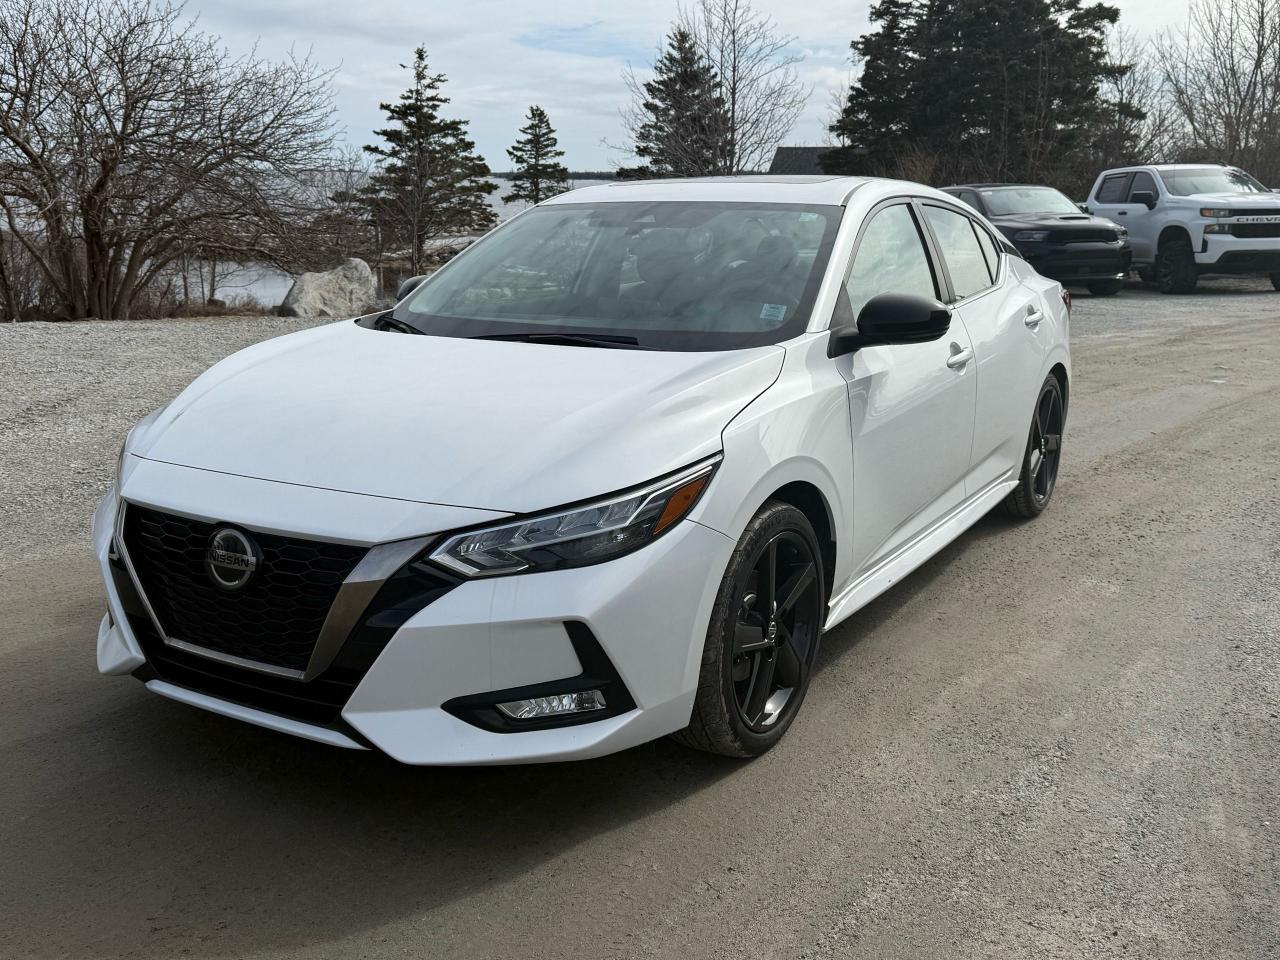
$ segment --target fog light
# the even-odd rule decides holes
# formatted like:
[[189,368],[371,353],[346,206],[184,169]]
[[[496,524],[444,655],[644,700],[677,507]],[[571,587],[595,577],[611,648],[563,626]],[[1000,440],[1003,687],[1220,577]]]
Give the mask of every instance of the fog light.
[[517,720],[529,720],[587,712],[604,709],[606,705],[602,693],[598,690],[593,690],[520,700],[498,704],[498,709],[509,718]]

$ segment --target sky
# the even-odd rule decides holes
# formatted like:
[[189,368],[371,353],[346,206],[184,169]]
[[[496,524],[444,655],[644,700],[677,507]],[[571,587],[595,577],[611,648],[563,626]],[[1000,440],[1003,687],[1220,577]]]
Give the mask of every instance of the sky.
[[[415,46],[426,46],[432,71],[446,74],[447,115],[469,120],[471,136],[493,170],[504,171],[512,166],[504,150],[514,141],[530,104],[541,105],[556,128],[566,164],[574,170],[608,169],[629,161],[625,151],[610,148],[626,144],[618,114],[627,97],[621,76],[630,63],[639,73],[648,68],[677,10],[677,0],[550,0],[536,4],[511,0],[263,0],[188,0],[187,13],[196,15],[202,30],[221,36],[231,53],[246,53],[256,47],[260,56],[277,60],[293,51],[334,70],[336,120],[346,142],[356,146],[373,141],[371,131],[382,124],[381,102],[393,101],[408,84],[408,73],[399,66],[410,62]],[[868,0],[755,0],[756,9],[773,17],[780,33],[793,36],[802,80],[813,88],[807,107],[787,142],[799,145],[824,143],[835,91],[847,88],[851,68],[849,42],[868,28]],[[1185,21],[1189,0],[1110,0],[1122,10],[1121,23],[1147,37]]]

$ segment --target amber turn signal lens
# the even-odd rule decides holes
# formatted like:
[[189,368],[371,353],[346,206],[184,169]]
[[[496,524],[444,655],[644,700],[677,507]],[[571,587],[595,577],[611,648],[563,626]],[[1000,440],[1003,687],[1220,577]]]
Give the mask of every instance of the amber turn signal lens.
[[709,475],[703,475],[692,480],[678,489],[673,493],[656,523],[653,531],[655,535],[680,519],[692,506],[704,488],[709,479]]

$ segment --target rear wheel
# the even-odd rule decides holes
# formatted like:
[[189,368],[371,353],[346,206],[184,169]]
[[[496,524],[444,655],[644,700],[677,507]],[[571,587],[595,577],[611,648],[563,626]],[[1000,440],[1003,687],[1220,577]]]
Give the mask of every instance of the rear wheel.
[[1188,294],[1194,292],[1198,283],[1198,274],[1194,255],[1190,243],[1184,240],[1171,240],[1160,249],[1156,266],[1157,282],[1162,293],[1173,294]]
[[1033,415],[1028,442],[1018,486],[1010,493],[1005,502],[1009,513],[1020,518],[1035,518],[1048,506],[1054,492],[1060,461],[1063,426],[1065,422],[1065,406],[1062,388],[1056,376],[1050,374],[1042,386]]
[[1088,283],[1087,288],[1093,296],[1100,297],[1108,297],[1116,295],[1124,289],[1125,284],[1124,280],[1110,280],[1108,281],[1100,281]]
[[753,757],[764,753],[781,739],[798,711],[806,693],[818,647],[826,607],[825,582],[820,551],[811,524],[802,512],[787,504],[770,502],[752,519],[733,554],[721,584],[708,629],[695,702],[689,726],[673,736],[684,745],[729,757]]

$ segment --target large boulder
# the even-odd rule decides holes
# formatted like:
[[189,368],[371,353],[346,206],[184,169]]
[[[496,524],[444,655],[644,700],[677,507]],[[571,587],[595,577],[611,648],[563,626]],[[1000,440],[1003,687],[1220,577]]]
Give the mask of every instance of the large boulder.
[[357,258],[350,258],[331,271],[303,273],[296,279],[278,310],[279,315],[289,317],[311,317],[330,318],[359,316],[376,298],[376,287],[374,275],[366,262]]

